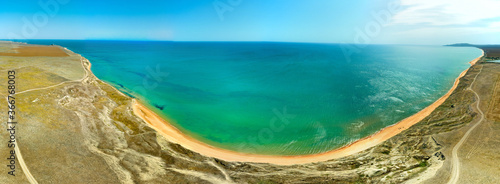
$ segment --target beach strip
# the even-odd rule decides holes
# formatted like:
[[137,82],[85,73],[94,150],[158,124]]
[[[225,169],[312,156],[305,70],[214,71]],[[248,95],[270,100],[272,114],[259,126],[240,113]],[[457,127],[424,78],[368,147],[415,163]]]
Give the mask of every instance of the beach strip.
[[[461,78],[466,74],[469,68],[461,73],[455,81],[451,89],[443,96],[429,106],[415,114],[393,125],[387,127],[381,130],[376,133],[347,145],[343,147],[326,152],[317,154],[292,156],[284,156],[249,154],[218,148],[207,144],[193,138],[183,133],[164,119],[142,104],[135,99],[132,106],[134,113],[145,121],[150,127],[154,129],[170,141],[179,144],[188,149],[208,157],[212,157],[227,161],[245,162],[264,163],[268,163],[280,165],[289,165],[310,163],[330,160],[352,155],[377,145],[402,132],[422,120],[429,115],[448,98],[457,87]],[[483,50],[483,55],[470,62],[471,66],[477,63],[485,54]]]

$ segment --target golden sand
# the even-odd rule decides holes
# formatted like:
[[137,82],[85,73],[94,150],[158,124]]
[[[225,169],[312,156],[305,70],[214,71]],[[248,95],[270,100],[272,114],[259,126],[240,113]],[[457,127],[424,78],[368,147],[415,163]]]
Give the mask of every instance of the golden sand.
[[[468,69],[461,73],[454,83],[453,87],[443,96],[429,106],[415,114],[393,125],[385,128],[378,132],[372,135],[359,140],[349,145],[323,153],[318,154],[294,156],[275,156],[269,155],[247,154],[219,148],[207,144],[197,140],[184,134],[165,120],[146,107],[135,100],[133,104],[133,110],[135,114],[141,118],[167,139],[172,142],[180,144],[186,148],[203,155],[229,161],[247,162],[268,163],[283,165],[288,165],[309,163],[325,161],[351,155],[375,146],[402,132],[423,119],[429,115],[449,97],[458,85],[459,81],[466,73]],[[471,66],[475,64],[484,56],[484,51],[482,56],[470,62]]]

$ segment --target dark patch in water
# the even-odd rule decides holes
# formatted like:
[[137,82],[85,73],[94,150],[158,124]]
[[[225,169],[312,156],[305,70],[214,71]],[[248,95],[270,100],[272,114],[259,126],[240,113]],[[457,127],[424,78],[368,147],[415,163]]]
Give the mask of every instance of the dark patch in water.
[[139,72],[127,70],[127,72],[135,74],[143,78],[147,77],[147,75]]
[[132,98],[134,98],[136,97],[126,92],[122,91],[121,92],[128,96]]
[[119,86],[123,88],[125,87],[121,84],[115,81],[110,81],[111,83]]
[[163,110],[165,106],[163,104],[163,106],[156,104],[154,104],[155,107],[161,110]]
[[129,97],[134,98],[136,97],[126,92],[124,85],[121,84],[116,82],[117,81],[111,81],[112,84],[118,85],[121,89],[121,91],[118,87],[117,89],[121,92]]

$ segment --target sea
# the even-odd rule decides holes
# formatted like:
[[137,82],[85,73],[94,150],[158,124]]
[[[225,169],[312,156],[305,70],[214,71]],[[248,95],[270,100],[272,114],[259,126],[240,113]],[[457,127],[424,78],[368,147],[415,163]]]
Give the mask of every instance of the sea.
[[416,113],[434,102],[449,90],[460,73],[470,66],[468,62],[480,56],[483,52],[476,48],[433,46],[388,45],[364,45],[304,43],[248,42],[190,42],[134,41],[59,40],[26,40],[27,43],[48,45],[53,44],[68,48],[88,59],[92,64],[92,71],[100,79],[142,102],[185,134],[213,146],[244,153],[272,155],[304,155],[321,153],[344,146],[378,131]]

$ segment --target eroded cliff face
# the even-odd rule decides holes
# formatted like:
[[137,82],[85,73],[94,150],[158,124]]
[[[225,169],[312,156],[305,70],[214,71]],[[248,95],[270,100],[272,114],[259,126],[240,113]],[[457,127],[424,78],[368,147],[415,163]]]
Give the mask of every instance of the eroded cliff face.
[[[168,141],[133,114],[131,106],[133,99],[121,93],[111,86],[97,79],[89,70],[90,63],[79,55],[66,50],[68,57],[20,57],[0,56],[1,70],[14,69],[18,71],[20,93],[16,95],[19,105],[18,145],[30,172],[39,183],[383,183],[400,183],[418,175],[430,167],[441,165],[447,159],[441,151],[447,142],[454,142],[445,136],[436,137],[437,134],[456,130],[471,121],[475,115],[470,105],[474,100],[472,94],[466,91],[467,83],[476,71],[472,70],[466,75],[457,89],[447,101],[427,118],[415,126],[383,143],[360,153],[344,158],[325,162],[300,165],[282,166],[267,164],[228,162],[200,155]],[[20,167],[14,178],[0,173],[0,183],[28,183]],[[5,131],[1,131],[0,142],[6,142],[8,137]],[[1,155],[8,152],[6,146],[0,146]],[[1,77],[0,88],[5,88],[6,80]],[[7,106],[1,106],[1,111],[6,111]],[[2,122],[7,119],[2,115]],[[1,170],[6,173],[8,168]],[[6,47],[12,45],[1,44]]]

